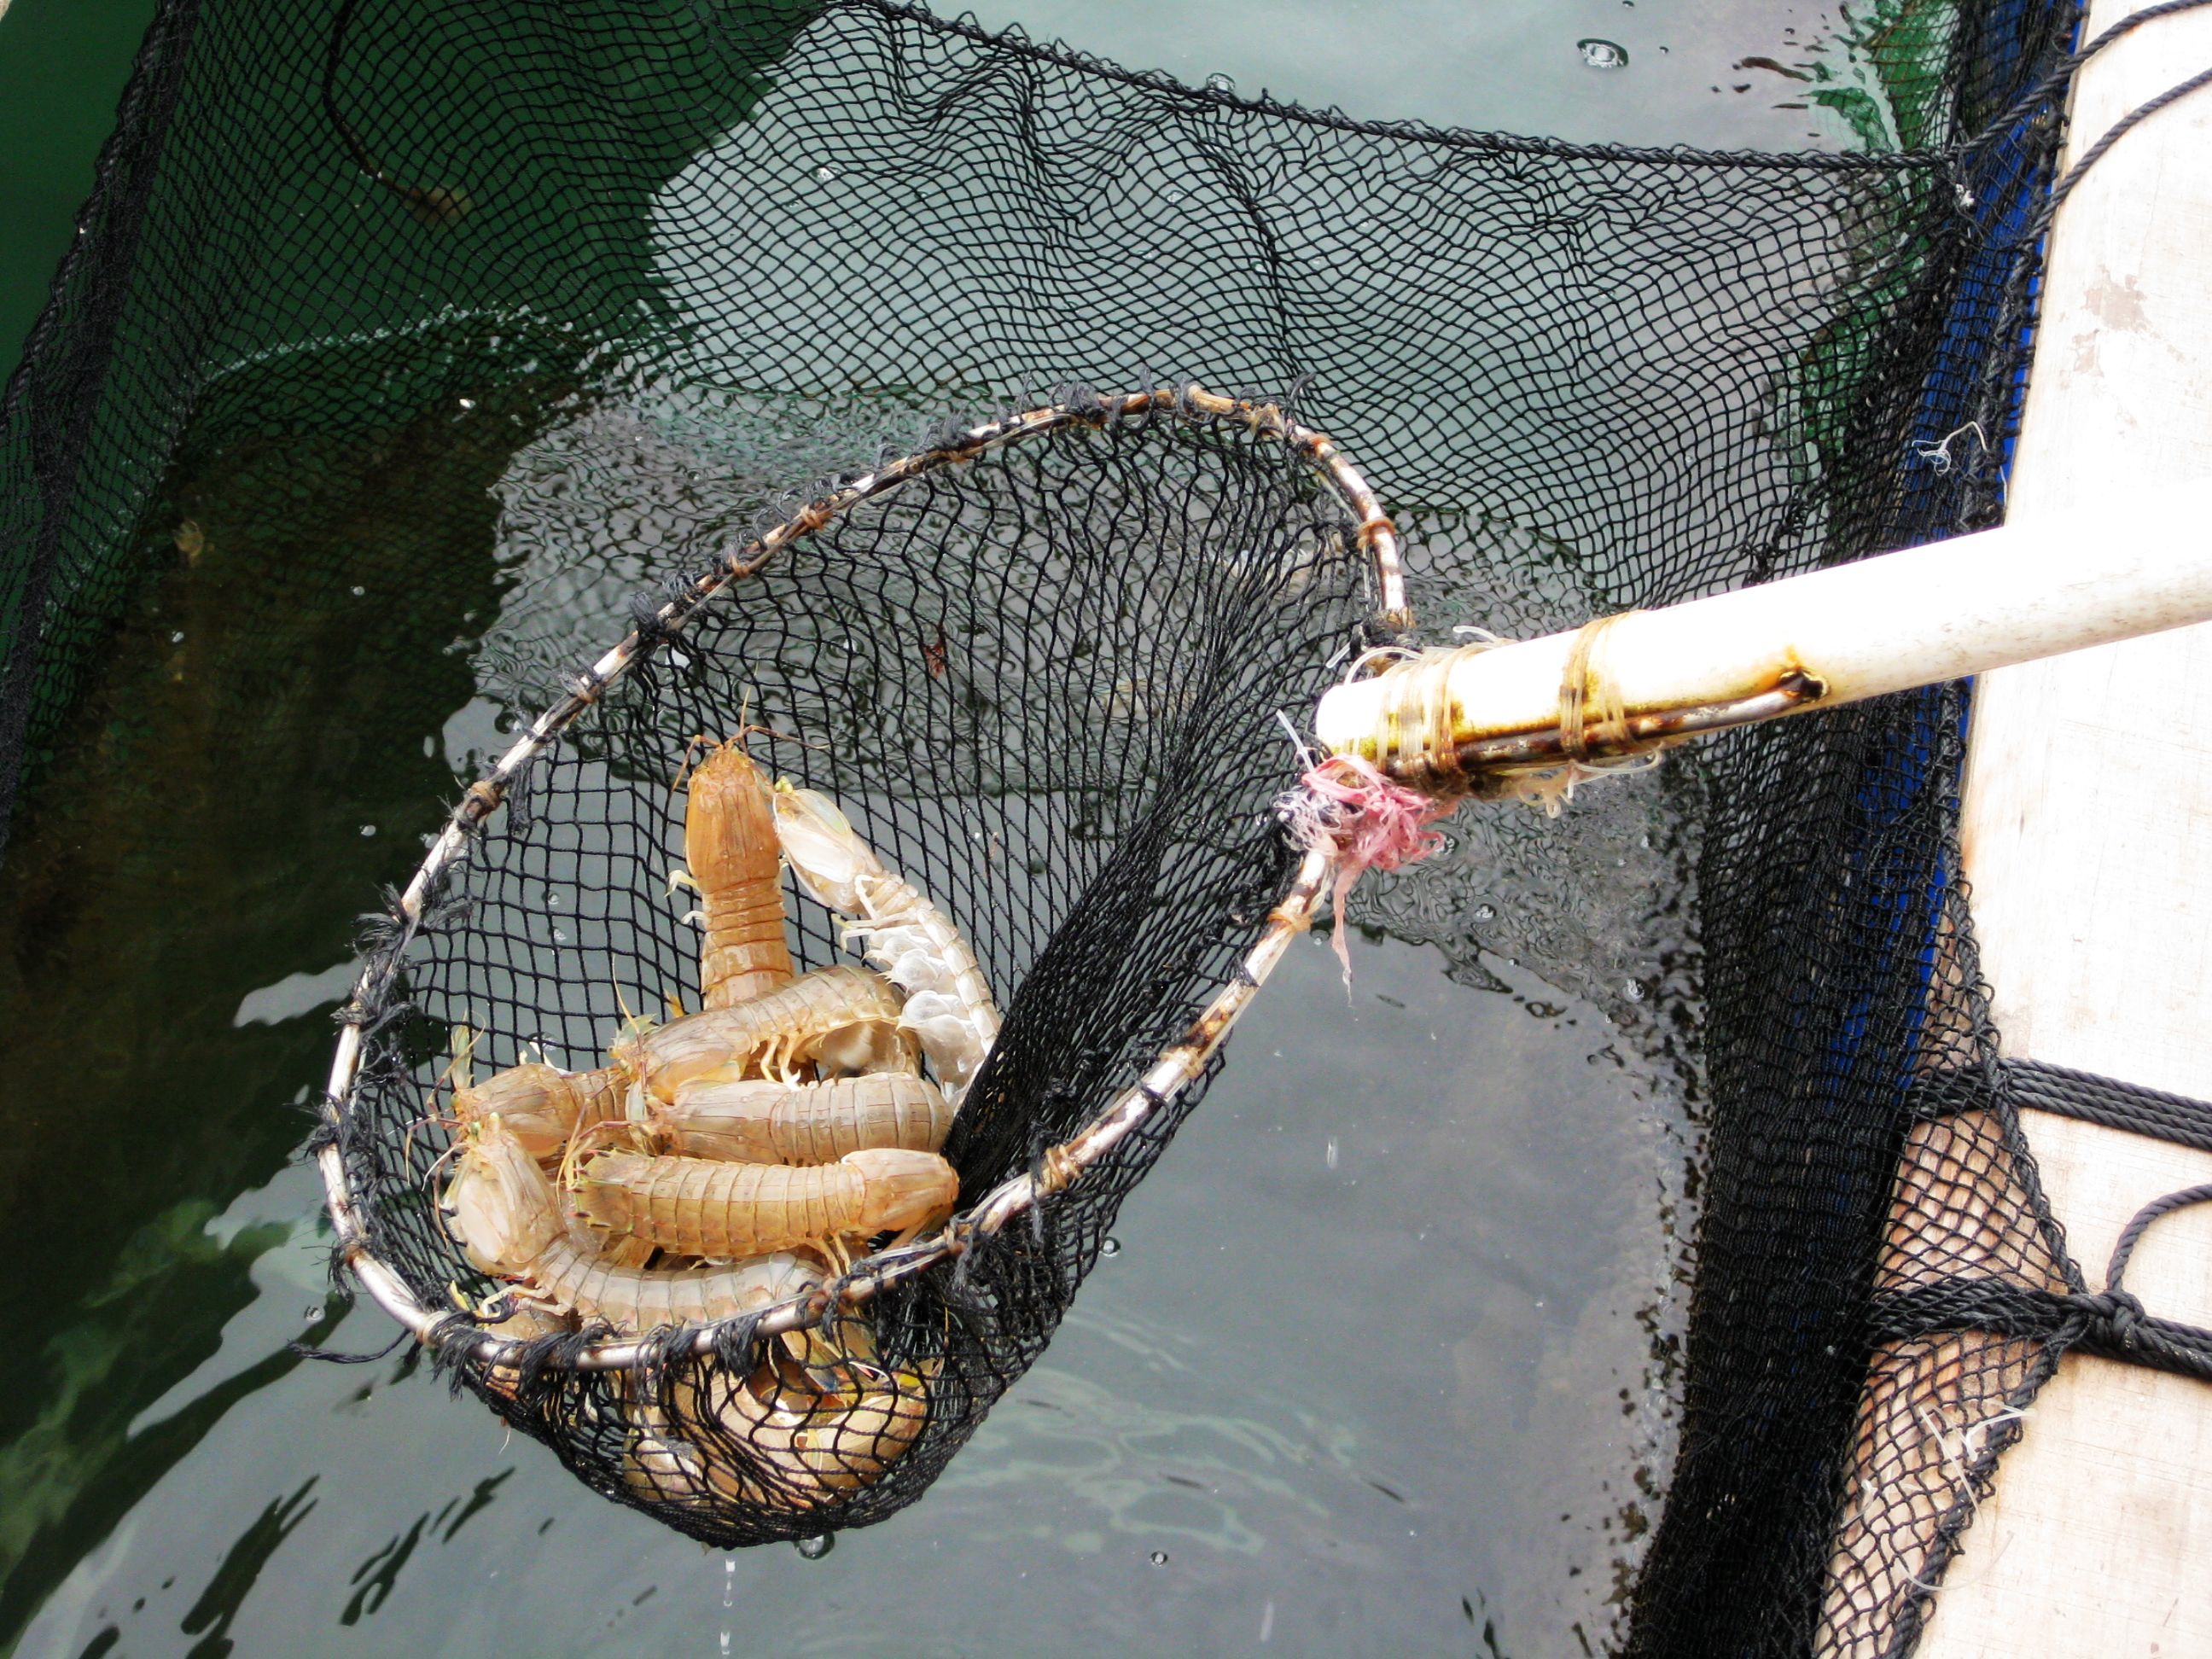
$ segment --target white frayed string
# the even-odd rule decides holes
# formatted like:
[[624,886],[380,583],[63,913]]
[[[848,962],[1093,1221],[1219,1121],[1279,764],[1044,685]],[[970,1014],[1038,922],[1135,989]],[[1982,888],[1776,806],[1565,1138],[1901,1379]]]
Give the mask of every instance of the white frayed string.
[[1500,781],[1505,793],[1543,811],[1548,818],[1560,817],[1565,806],[1572,800],[1577,784],[1594,779],[1618,776],[1651,769],[1660,764],[1662,756],[1656,751],[1599,761],[1571,761],[1553,769],[1501,775]]
[[1988,454],[1990,447],[1986,435],[1978,422],[1971,422],[1949,433],[1935,443],[1915,446],[1915,456],[1929,463],[1931,470],[1940,476],[1948,474],[1956,464],[1950,453],[1950,445],[1962,436],[1972,434],[1982,454]]
[[1419,653],[1405,647],[1385,645],[1368,647],[1354,657],[1343,677],[1343,683],[1347,684],[1362,678],[1364,671],[1370,664],[1377,662],[1412,662],[1419,660]]

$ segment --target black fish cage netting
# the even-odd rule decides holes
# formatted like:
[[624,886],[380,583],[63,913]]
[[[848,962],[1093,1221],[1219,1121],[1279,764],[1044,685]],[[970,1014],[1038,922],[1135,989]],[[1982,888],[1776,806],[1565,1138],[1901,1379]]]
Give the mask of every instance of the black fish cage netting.
[[[1679,599],[1993,523],[2018,397],[2076,7],[2062,0],[1891,0],[1865,33],[1908,148],[1887,154],[1710,154],[1438,131],[1198,90],[878,0],[429,4],[428,0],[165,0],[146,42],[75,244],[7,396],[0,453],[0,802],[34,809],[131,592],[179,565],[221,569],[188,514],[209,477],[252,477],[299,523],[362,522],[318,542],[437,596],[462,579],[378,481],[395,454],[432,452],[464,501],[547,434],[628,422],[606,470],[628,487],[538,554],[580,583],[692,577],[737,547],[805,462],[854,474],[945,416],[1171,379],[1280,394],[1358,461],[1401,527],[1414,613],[1431,640],[1492,620],[1479,596],[1562,586],[1583,615]],[[1097,1115],[1232,979],[1297,863],[1267,808],[1299,769],[1275,712],[1299,719],[1379,620],[1342,506],[1263,445],[1108,422],[971,466],[958,489],[887,497],[732,585],[601,696],[480,823],[436,904],[386,919],[355,1022],[364,1079],[331,1120],[377,1255],[426,1306],[489,1290],[444,1232],[422,1180],[445,1133],[423,1119],[459,1024],[492,1066],[535,1053],[595,1065],[631,999],[696,987],[696,939],[665,890],[682,809],[669,785],[690,738],[754,719],[793,735],[774,763],[826,791],[970,933],[1007,1023],[947,1148],[971,1201]],[[1698,876],[1709,1122],[1678,1459],[1621,1638],[1638,1654],[1905,1651],[2008,1428],[1958,1449],[1916,1422],[1984,1423],[2033,1395],[2060,1344],[1903,1309],[1923,1285],[2080,1288],[2026,1160],[1978,988],[1954,836],[1966,691],[1952,685],[1726,737],[1696,757],[1707,805]],[[664,1334],[628,1370],[576,1370],[556,1338],[513,1365],[460,1359],[463,1378],[599,1488],[720,1543],[813,1535],[910,1503],[1048,1340],[1125,1195],[1202,1092],[1202,1078],[1031,1213],[869,1304],[870,1358],[840,1373],[867,1405],[825,1421],[772,1346],[741,1324],[704,1346]],[[349,562],[289,570],[276,535],[264,577],[230,573],[247,693],[282,698],[297,635],[251,595],[276,580],[346,584]],[[510,665],[540,706],[669,590],[572,651],[539,641]],[[1380,924],[1440,902],[1418,870],[1353,900]],[[829,919],[793,907],[802,966],[835,956]]]

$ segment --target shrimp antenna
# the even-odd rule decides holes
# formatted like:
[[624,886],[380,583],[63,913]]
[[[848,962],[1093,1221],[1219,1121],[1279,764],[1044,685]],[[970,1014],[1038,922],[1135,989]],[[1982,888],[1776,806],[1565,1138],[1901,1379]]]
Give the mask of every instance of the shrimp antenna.
[[623,1030],[625,1035],[641,1035],[654,1028],[656,1023],[636,1013],[631,1009],[618,980],[611,980],[611,985],[623,1016]]
[[781,732],[769,726],[762,725],[745,728],[750,732],[759,732],[776,742],[797,744],[806,749],[825,752],[830,750],[832,745],[825,739],[809,739],[797,733]]
[[408,1123],[403,1142],[402,1165],[411,1161],[412,1142],[416,1130],[427,1124],[436,1123],[445,1127],[451,1132],[458,1132],[460,1127],[459,1117],[440,1115],[434,1111],[417,1117]]
[[601,1132],[611,1129],[628,1130],[635,1127],[625,1120],[606,1119],[583,1126],[572,1134],[564,1150],[557,1174],[558,1182],[564,1190],[574,1191],[581,1155],[594,1149],[592,1143],[602,1138]]
[[[457,1024],[451,1028],[451,1060],[432,1085],[434,1095],[438,1087],[453,1083],[456,1093],[472,1087],[472,1060],[473,1050],[481,1035],[465,1024]],[[459,1081],[453,1082],[458,1073]]]
[[686,744],[678,769],[671,781],[669,793],[672,797],[682,787],[691,769],[695,755],[701,745],[709,744],[713,741],[702,731],[693,735]]
[[441,1167],[465,1147],[467,1142],[465,1137],[457,1137],[423,1172],[420,1184],[426,1188],[433,1182]]

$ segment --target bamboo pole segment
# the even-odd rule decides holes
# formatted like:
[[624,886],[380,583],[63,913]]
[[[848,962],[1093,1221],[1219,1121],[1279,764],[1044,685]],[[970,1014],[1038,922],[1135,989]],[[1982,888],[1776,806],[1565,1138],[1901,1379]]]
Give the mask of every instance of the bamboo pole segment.
[[2212,619],[2212,457],[2204,477],[2175,487],[2101,501],[2091,510],[2022,517],[1997,529],[1656,611],[1603,618],[1584,629],[1516,643],[1432,651],[1328,692],[1316,719],[1319,741],[1333,753],[1356,755],[1407,782],[1447,789],[1464,778],[1623,757],[1712,730],[1825,708]]

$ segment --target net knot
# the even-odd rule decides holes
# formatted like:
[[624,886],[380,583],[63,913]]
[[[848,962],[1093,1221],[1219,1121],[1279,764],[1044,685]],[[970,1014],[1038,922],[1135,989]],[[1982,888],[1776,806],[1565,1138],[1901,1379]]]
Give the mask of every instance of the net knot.
[[2104,1325],[2112,1340],[2123,1347],[2132,1348],[2136,1346],[2138,1334],[2146,1315],[2142,1304],[2131,1292],[2110,1287],[2103,1292],[2088,1294],[2077,1298],[2077,1307],[2092,1320]]
[[1339,754],[1310,765],[1295,788],[1279,797],[1275,805],[1293,842],[1308,851],[1328,850],[1337,864],[1331,893],[1334,918],[1332,945],[1349,988],[1352,969],[1345,937],[1346,900],[1359,877],[1370,868],[1389,872],[1438,851],[1445,838],[1431,826],[1457,803],[1435,798],[1393,781],[1370,762],[1352,754]]

